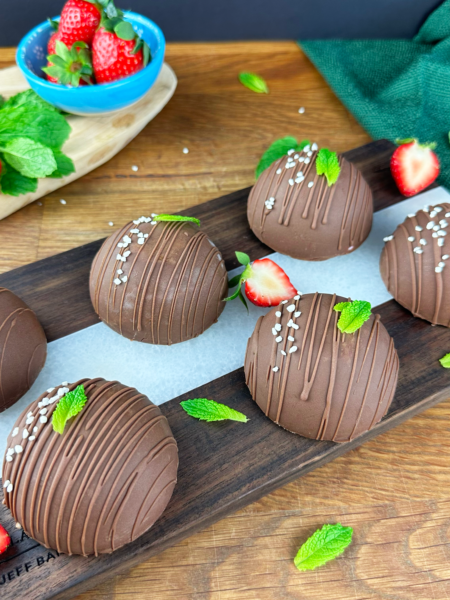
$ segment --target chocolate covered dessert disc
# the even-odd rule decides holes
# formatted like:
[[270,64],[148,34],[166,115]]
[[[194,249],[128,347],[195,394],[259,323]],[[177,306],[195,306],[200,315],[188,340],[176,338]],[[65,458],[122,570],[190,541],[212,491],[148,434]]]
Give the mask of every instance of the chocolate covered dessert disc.
[[340,173],[336,183],[329,185],[325,175],[317,175],[316,163],[318,147],[314,144],[296,152],[292,150],[285,156],[277,160],[261,174],[251,191],[248,201],[247,217],[251,229],[260,240],[274,250],[298,259],[309,260],[323,260],[339,255],[347,254],[358,248],[367,237],[371,229],[373,213],[373,202],[371,190],[358,169],[339,154]]
[[19,298],[9,290],[0,287],[0,413],[11,406],[25,394],[31,387],[45,364],[47,352],[47,342],[45,334],[34,312]]
[[[45,546],[66,554],[95,555],[110,553],[137,538],[150,528],[163,512],[169,501],[177,479],[178,451],[167,420],[156,405],[135,389],[99,378],[82,380],[74,384],[65,383],[49,390],[28,406],[17,420],[8,438],[2,473],[5,501],[13,516],[27,534]],[[55,432],[54,411],[64,415],[64,405],[58,409],[60,402],[69,402],[69,394],[81,387],[85,400],[84,406],[64,423],[62,433]]]
[[94,259],[90,277],[90,293],[94,308],[101,319],[115,331],[130,339],[149,343],[170,345],[196,337],[216,322],[225,305],[223,301],[228,289],[226,268],[220,252],[209,238],[194,225],[188,222],[155,222],[152,217],[142,217],[125,226],[107,239]]
[[339,313],[333,310],[335,305],[345,299],[336,295],[315,293],[299,295],[273,309],[258,321],[248,343],[245,361],[245,377],[252,397],[267,416],[285,429],[309,438],[346,442],[371,429],[387,413],[396,389],[399,363],[393,341],[377,315],[373,315],[353,334],[342,333],[338,327]]
[[409,215],[393,234],[386,237],[380,261],[380,272],[385,285],[396,301],[416,316],[435,324],[450,326],[450,242],[449,238],[450,204],[444,203],[434,206],[428,206],[414,214]]

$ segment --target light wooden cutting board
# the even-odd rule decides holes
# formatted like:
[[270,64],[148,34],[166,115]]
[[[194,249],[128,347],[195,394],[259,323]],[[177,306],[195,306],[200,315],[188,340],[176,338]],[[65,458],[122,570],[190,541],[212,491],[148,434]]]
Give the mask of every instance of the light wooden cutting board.
[[[171,98],[177,86],[176,75],[169,65],[163,64],[162,70],[155,84],[143,98],[133,105],[110,115],[94,117],[69,116],[68,120],[72,128],[71,135],[62,150],[74,161],[75,173],[60,179],[40,179],[37,191],[16,197],[0,194],[0,220],[14,212],[53,191],[81,177],[109,160],[125,146],[158,114]],[[6,98],[30,88],[18,67],[14,66],[0,70],[0,94]]]

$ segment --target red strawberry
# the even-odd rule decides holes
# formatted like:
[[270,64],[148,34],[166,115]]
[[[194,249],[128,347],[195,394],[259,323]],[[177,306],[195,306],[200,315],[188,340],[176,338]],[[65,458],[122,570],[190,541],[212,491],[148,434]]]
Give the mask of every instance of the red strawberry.
[[10,537],[7,532],[1,524],[0,526],[0,555],[6,551],[10,545],[11,541]]
[[[50,38],[48,42],[47,49],[47,51],[48,55],[52,55],[56,53],[55,46],[56,48],[56,41],[58,41],[58,31],[55,31]],[[53,83],[58,83],[58,82],[57,78],[53,77],[52,76],[47,74],[47,80]],[[48,60],[47,67],[53,66],[53,64],[49,61]]]
[[392,156],[390,166],[393,177],[401,193],[406,196],[412,196],[418,193],[427,187],[435,181],[439,174],[440,170],[439,160],[433,150],[437,144],[431,143],[423,144],[419,144],[416,138],[396,141],[400,144]]
[[135,38],[128,40],[122,39],[113,31],[108,31],[102,26],[96,33],[94,37],[92,46],[93,56],[93,65],[94,73],[97,83],[105,83],[115,81],[124,78],[137,72],[144,67],[144,58],[143,47],[135,53],[136,42]]
[[82,41],[90,45],[101,20],[101,13],[97,5],[93,2],[82,0],[68,0],[64,6],[60,17],[58,33],[59,33],[59,40],[65,43],[70,50],[74,42],[78,41]]
[[275,306],[284,300],[288,300],[298,293],[290,281],[284,270],[271,260],[267,259],[255,260],[251,265],[249,256],[240,252],[235,252],[240,263],[246,267],[243,273],[233,278],[229,283],[230,288],[239,285],[234,294],[224,300],[229,300],[239,297],[246,304],[241,291],[241,286],[245,281],[245,293],[248,299],[254,304],[258,306],[265,307]]

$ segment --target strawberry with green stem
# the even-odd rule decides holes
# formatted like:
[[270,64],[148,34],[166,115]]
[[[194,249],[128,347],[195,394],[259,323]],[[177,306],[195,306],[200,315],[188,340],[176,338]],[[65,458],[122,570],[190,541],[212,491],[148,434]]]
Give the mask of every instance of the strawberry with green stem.
[[84,42],[75,42],[69,50],[65,43],[58,40],[55,44],[55,54],[50,54],[47,58],[51,65],[42,69],[55,82],[73,87],[78,87],[79,85],[92,84],[92,77],[93,71],[92,67],[91,54],[88,45]]
[[434,152],[436,144],[432,143],[419,144],[418,139],[408,138],[408,139],[396,141],[399,146],[395,151],[391,159],[390,167],[392,175],[400,192],[407,197],[415,195],[433,183],[439,175],[440,170],[440,166],[438,158]]
[[84,42],[89,45],[92,43],[96,31],[100,23],[102,16],[101,4],[93,0],[68,0],[65,4],[62,10],[58,26],[58,40],[64,42],[69,50],[75,42]]
[[256,260],[250,265],[250,259],[247,254],[240,252],[236,252],[236,256],[240,264],[245,266],[244,271],[232,278],[229,282],[229,289],[238,286],[235,292],[224,301],[232,300],[238,297],[248,309],[246,301],[242,293],[241,286],[245,284],[245,294],[250,301],[257,306],[264,307],[276,306],[284,300],[288,300],[298,293],[291,283],[286,273],[274,262],[268,258]]
[[151,59],[150,47],[135,31],[131,23],[124,20],[122,11],[116,9],[112,1],[102,0],[104,8],[104,13],[99,30],[95,34],[92,45],[93,61],[93,69],[97,83],[105,83],[122,79],[139,71],[147,65]]

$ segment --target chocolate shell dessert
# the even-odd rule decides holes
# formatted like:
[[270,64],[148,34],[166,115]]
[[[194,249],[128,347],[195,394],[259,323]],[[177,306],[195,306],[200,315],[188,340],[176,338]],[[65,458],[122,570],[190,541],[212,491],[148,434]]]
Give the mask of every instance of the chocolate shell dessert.
[[0,413],[11,406],[25,394],[31,387],[45,364],[47,352],[47,342],[45,334],[34,312],[19,298],[9,290],[0,287]]
[[210,239],[194,224],[182,221],[172,222],[157,222],[152,219],[158,215],[151,217],[142,217],[128,224],[107,239],[94,259],[90,277],[90,294],[95,311],[104,322],[115,331],[129,339],[153,344],[171,345],[196,337],[216,322],[225,305],[224,300],[228,288],[225,264],[219,251]]
[[383,281],[395,300],[415,316],[436,324],[450,327],[450,241],[447,236],[450,219],[450,204],[443,203],[432,207],[426,206],[415,214],[411,214],[397,228],[393,234],[384,239],[385,243],[380,260],[380,270]]
[[[145,395],[116,381],[97,379],[84,379],[73,384],[64,383],[48,391],[24,410],[8,438],[2,473],[5,503],[26,534],[45,546],[61,553],[88,556],[110,553],[140,536],[152,526],[166,508],[177,480],[178,450],[167,420],[156,405],[152,404]],[[67,413],[65,406],[69,404],[82,410]],[[61,424],[61,416],[70,417]]]
[[371,429],[386,413],[393,398],[397,382],[399,363],[393,341],[377,315],[373,315],[353,334],[341,333],[337,325],[339,313],[333,310],[336,304],[347,299],[335,295],[315,293],[295,296],[292,300],[281,304],[259,319],[248,343],[245,361],[245,376],[251,395],[266,416],[285,429],[311,439],[346,442]]
[[317,145],[307,146],[301,151],[290,150],[288,154],[277,160],[262,172],[252,189],[248,201],[247,216],[250,227],[259,240],[277,252],[302,260],[325,260],[335,256],[347,254],[355,250],[365,241],[371,229],[373,213],[373,202],[371,190],[358,169],[341,155],[338,155],[340,172],[336,183],[329,185],[326,176],[317,174],[316,161],[318,153]]

